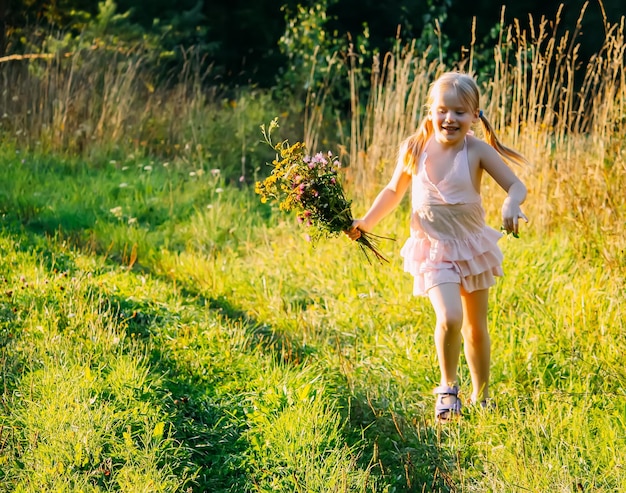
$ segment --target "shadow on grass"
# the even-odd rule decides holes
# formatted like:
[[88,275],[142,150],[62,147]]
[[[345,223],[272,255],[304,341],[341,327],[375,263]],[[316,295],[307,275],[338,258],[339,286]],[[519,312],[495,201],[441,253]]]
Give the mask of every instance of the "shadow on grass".
[[[220,367],[220,363],[208,361],[191,364],[157,347],[151,353],[150,360],[153,371],[166,376],[164,387],[171,397],[167,404],[176,433],[175,437],[187,451],[188,461],[199,472],[193,486],[195,491],[243,491],[250,488],[251,479],[246,467],[246,457],[250,445],[246,440],[245,377],[240,372],[248,369]],[[370,471],[378,484],[390,486],[398,491],[444,493],[457,491],[454,480],[455,460],[441,444],[440,434],[447,431],[432,426],[424,420],[423,414],[413,419],[392,411],[388,402],[373,402],[365,389],[349,391],[347,385],[337,385],[335,396],[344,412],[347,425],[345,429],[346,444],[372,453],[362,453],[357,462],[360,468]],[[207,297],[186,287],[180,292],[197,311],[211,310],[230,323],[245,327],[249,336],[241,351],[273,357],[280,365],[304,366],[315,349],[305,345],[292,334],[282,333],[260,322],[222,296]],[[128,333],[140,338],[152,338],[167,325],[172,315],[166,307],[149,302],[130,299],[108,294],[103,308],[126,324]],[[193,346],[187,350],[193,358]]]
[[[175,433],[174,438],[181,443],[188,456],[187,464],[198,471],[193,488],[197,492],[246,491],[251,489],[251,479],[246,464],[246,458],[250,445],[245,437],[248,382],[258,377],[247,373],[257,370],[243,365],[227,368],[217,355],[214,361],[200,356],[193,362],[195,348],[200,353],[206,352],[205,343],[190,341],[186,356],[176,355],[161,347],[154,347],[150,355],[151,370],[164,377],[164,389],[169,397],[166,404]],[[311,349],[303,347],[298,341],[256,320],[223,297],[208,298],[190,289],[183,289],[181,293],[198,312],[209,310],[231,325],[245,327],[249,334],[241,350],[253,354],[262,354],[280,364],[299,365],[311,354]],[[171,327],[176,316],[165,305],[124,297],[109,293],[94,293],[94,297],[99,300],[99,310],[123,324],[128,335],[140,340],[162,336],[161,332]]]
[[295,365],[300,365],[315,352],[313,347],[304,345],[290,333],[279,331],[267,324],[258,321],[247,313],[234,305],[226,298],[222,296],[207,298],[186,288],[182,293],[187,297],[195,297],[199,306],[205,306],[219,313],[231,322],[244,324],[250,336],[248,346],[251,351],[259,350],[272,355],[277,362]]
[[349,439],[355,443],[364,440],[373,451],[369,465],[376,474],[383,478],[398,491],[409,492],[449,493],[457,491],[454,477],[455,459],[441,444],[441,434],[449,432],[446,428],[438,427],[428,423],[423,414],[411,417],[395,412],[387,402],[375,402],[362,390],[355,390],[348,404]]
[[[230,375],[227,368],[217,368],[201,364],[191,364],[160,348],[155,348],[150,355],[151,370],[164,377],[164,387],[167,397],[164,406],[171,417],[176,439],[187,454],[185,468],[198,471],[193,486],[194,491],[244,491],[252,487],[244,459],[249,446],[245,437],[246,427],[244,401],[237,386],[242,375]],[[425,491],[447,493],[456,491],[452,476],[454,458],[448,456],[440,444],[439,431],[419,418],[415,420],[391,411],[386,403],[373,403],[367,396],[367,389],[349,390],[347,385],[338,384],[336,391],[339,407],[345,410],[346,424],[345,435],[348,446],[372,451],[371,455],[361,454],[358,465],[380,478],[380,482],[398,491],[417,492]],[[210,310],[232,323],[246,327],[249,337],[243,351],[268,355],[281,364],[297,366],[305,364],[316,349],[300,341],[297,334],[281,332],[257,320],[224,296],[208,297],[188,286],[180,292],[198,311]],[[98,311],[107,313],[124,326],[127,333],[141,340],[157,336],[175,315],[163,305],[124,297],[109,293],[94,293],[94,299],[99,301]],[[44,232],[19,228],[15,233],[20,234],[20,248],[37,252],[43,260],[43,265],[50,270],[74,271],[76,267],[71,256],[57,249]],[[308,300],[298,300],[306,305]]]
[[[161,377],[164,401],[154,404],[165,409],[168,421],[173,425],[173,437],[180,445],[186,458],[177,474],[191,473],[194,477],[189,491],[208,492],[247,491],[248,487],[248,476],[243,463],[248,444],[244,436],[245,428],[243,400],[237,393],[229,391],[237,382],[228,376],[228,368],[223,368],[211,361],[194,360],[194,345],[187,348],[185,357],[152,343],[148,357],[151,371]],[[128,336],[140,341],[162,336],[161,332],[170,330],[176,323],[177,315],[161,304],[124,297],[108,293],[94,293],[94,298],[99,300],[98,310],[122,324]]]
[[[441,445],[441,433],[447,433],[446,428],[434,427],[424,419],[424,413],[416,418],[403,416],[389,409],[389,403],[374,403],[367,395],[367,389],[349,391],[347,385],[340,385],[336,387],[340,407],[348,424],[345,431],[348,446],[357,445],[361,448],[372,450],[372,456],[361,455],[358,460],[359,467],[377,476],[383,484],[387,484],[399,491],[410,493],[414,492],[449,493],[457,491],[453,472],[456,468],[455,458]],[[242,323],[249,329],[253,339],[248,350],[270,352],[279,362],[296,366],[302,364],[316,351],[310,345],[306,346],[292,334],[279,333],[267,325],[261,324],[223,297],[207,299],[187,288],[184,292],[187,297],[195,297],[198,303],[218,312],[233,322]],[[428,416],[432,410],[428,407]]]

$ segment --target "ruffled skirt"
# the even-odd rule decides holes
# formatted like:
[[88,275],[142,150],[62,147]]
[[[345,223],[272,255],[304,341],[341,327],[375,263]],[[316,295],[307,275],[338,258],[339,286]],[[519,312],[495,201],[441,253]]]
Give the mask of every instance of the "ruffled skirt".
[[495,276],[503,276],[502,265],[503,255],[497,243],[503,234],[485,224],[485,213],[480,202],[471,204],[439,205],[425,205],[413,212],[411,220],[411,235],[402,248],[401,255],[404,260],[404,270],[415,276],[414,294],[424,296],[432,286],[446,282],[459,282],[466,292],[489,288],[495,283]]

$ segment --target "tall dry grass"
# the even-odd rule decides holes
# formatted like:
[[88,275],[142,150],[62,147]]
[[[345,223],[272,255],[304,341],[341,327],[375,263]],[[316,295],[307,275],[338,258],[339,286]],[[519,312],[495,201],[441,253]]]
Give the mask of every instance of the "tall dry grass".
[[[560,9],[555,20],[542,18],[525,31],[518,20],[503,28],[494,52],[495,70],[481,82],[483,110],[502,141],[525,155],[532,164],[514,169],[527,184],[530,192],[525,208],[531,220],[531,228],[540,235],[564,228],[580,239],[581,258],[598,252],[610,267],[625,271],[625,238],[626,201],[623,192],[626,186],[626,138],[623,133],[626,113],[624,18],[616,25],[605,20],[605,40],[600,50],[588,62],[579,58],[579,32],[586,4],[573,31],[560,32]],[[412,45],[387,55],[382,62],[374,60],[370,96],[365,108],[360,107],[356,79],[360,73],[357,65],[350,68],[350,82],[353,93],[352,131],[350,168],[347,178],[354,195],[370,201],[392,173],[399,143],[416,129],[423,115],[428,87],[443,70],[460,69],[472,72],[472,49],[469,59],[456,66],[447,66],[440,61],[428,62],[426,54],[417,54]],[[488,215],[497,219],[503,195],[493,181],[484,182],[483,199]]]
[[[237,171],[255,146],[258,138],[243,139],[242,148],[233,150],[231,138],[237,138],[237,133],[250,133],[251,128],[258,129],[258,122],[270,118],[265,113],[257,115],[267,103],[250,92],[247,96],[247,104],[241,104],[244,98],[236,96],[227,97],[221,87],[208,81],[214,75],[193,49],[186,51],[183,65],[166,80],[151,64],[145,48],[138,47],[123,52],[98,48],[79,50],[73,54],[25,60],[21,57],[7,57],[0,65],[0,132],[5,140],[14,140],[19,148],[84,157],[92,161],[116,159],[128,155],[161,157],[167,159],[177,157],[185,161],[208,161],[213,158],[226,160]],[[218,146],[208,147],[217,142],[229,147],[227,151]],[[244,118],[243,113],[252,113],[250,119]],[[245,130],[240,123],[250,121]]]

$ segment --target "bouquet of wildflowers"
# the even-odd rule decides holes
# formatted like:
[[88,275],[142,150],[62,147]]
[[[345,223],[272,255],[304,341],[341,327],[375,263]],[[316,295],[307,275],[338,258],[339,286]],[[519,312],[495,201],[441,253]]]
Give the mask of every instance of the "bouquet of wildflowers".
[[[339,180],[340,161],[330,152],[311,155],[307,154],[306,146],[300,142],[290,144],[286,141],[276,144],[271,142],[271,131],[279,125],[274,118],[267,129],[261,124],[261,128],[265,141],[278,153],[272,163],[273,168],[271,174],[264,180],[256,183],[255,190],[260,196],[263,203],[270,201],[278,203],[281,210],[295,212],[299,221],[307,228],[310,238],[314,242],[322,238],[335,237],[352,226],[351,202],[346,199],[343,188]],[[380,261],[388,261],[376,248],[375,241],[378,236],[363,232],[357,241],[369,261],[371,253]]]

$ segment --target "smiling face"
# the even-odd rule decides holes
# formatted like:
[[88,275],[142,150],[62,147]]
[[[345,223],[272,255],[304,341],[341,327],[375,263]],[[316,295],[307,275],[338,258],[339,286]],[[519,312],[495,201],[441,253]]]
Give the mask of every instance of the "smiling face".
[[433,128],[437,141],[443,144],[455,144],[463,140],[478,117],[478,111],[471,111],[458,95],[454,87],[434,89],[432,103],[430,111],[430,117],[433,124]]
[[430,108],[428,117],[432,122],[436,140],[442,144],[451,145],[457,144],[462,141],[471,128],[472,124],[478,120],[478,92],[473,79],[467,76],[456,74],[446,74],[433,85],[430,94]]

